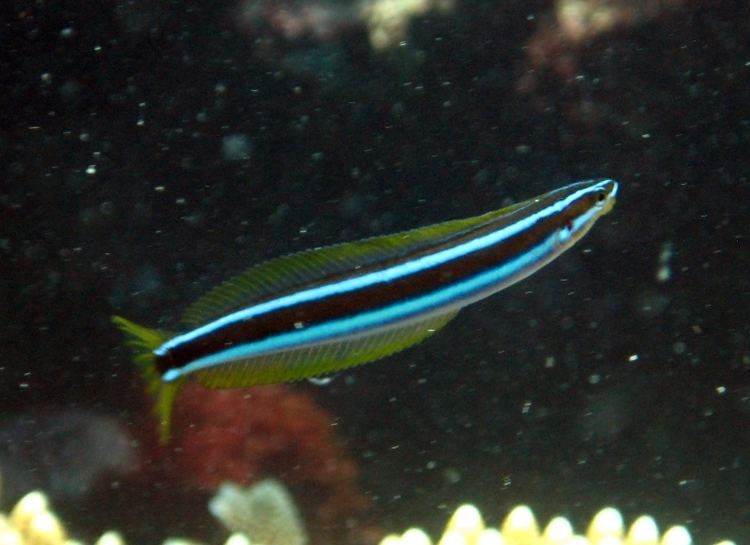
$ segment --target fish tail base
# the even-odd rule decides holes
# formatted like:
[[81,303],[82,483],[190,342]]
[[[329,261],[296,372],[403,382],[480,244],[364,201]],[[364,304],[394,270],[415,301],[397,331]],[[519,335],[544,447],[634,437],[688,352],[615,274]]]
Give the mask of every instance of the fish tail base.
[[159,430],[160,440],[164,445],[169,441],[171,434],[171,420],[174,401],[183,383],[183,378],[176,381],[168,383],[162,383],[156,396],[156,402],[154,411],[159,421]]
[[156,367],[156,357],[153,351],[173,335],[170,333],[141,326],[120,316],[113,316],[112,321],[125,336],[125,344],[133,351],[133,360],[138,368],[142,377],[146,384],[146,389],[155,399],[154,412],[159,421],[161,442],[167,443],[170,435],[170,424],[173,402],[182,384],[181,380],[168,383],[162,382],[160,374]]

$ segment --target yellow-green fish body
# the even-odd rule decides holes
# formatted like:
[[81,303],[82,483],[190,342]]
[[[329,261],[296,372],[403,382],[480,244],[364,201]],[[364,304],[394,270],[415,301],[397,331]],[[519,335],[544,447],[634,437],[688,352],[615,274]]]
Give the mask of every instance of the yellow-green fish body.
[[574,183],[512,206],[474,217],[431,225],[399,233],[305,251],[262,263],[216,287],[188,308],[182,320],[189,330],[179,335],[148,329],[116,316],[112,320],[126,335],[145,380],[156,397],[156,408],[164,440],[168,437],[171,408],[178,389],[186,378],[193,377],[209,388],[228,388],[297,380],[329,373],[384,357],[420,342],[451,320],[459,310],[528,276],[569,248],[588,231],[597,219],[612,208],[618,188],[617,182],[608,179]]

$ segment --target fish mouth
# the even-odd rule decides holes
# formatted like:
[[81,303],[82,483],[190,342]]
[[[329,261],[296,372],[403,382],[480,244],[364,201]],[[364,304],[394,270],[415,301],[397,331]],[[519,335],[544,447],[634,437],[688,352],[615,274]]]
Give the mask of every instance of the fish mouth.
[[611,183],[611,188],[607,196],[607,199],[600,214],[600,215],[604,215],[609,213],[613,208],[615,204],[617,195],[619,189],[619,185],[617,181],[609,179],[611,180],[606,180]]

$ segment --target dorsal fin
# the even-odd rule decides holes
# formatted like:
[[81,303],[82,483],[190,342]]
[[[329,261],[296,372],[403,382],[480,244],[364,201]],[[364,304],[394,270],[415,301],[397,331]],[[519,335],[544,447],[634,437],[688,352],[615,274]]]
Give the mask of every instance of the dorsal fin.
[[417,228],[393,234],[369,238],[357,241],[312,249],[272,259],[252,267],[210,290],[187,309],[181,320],[186,326],[195,327],[238,309],[294,289],[318,283],[332,276],[402,256],[427,244],[438,243],[508,214],[526,205],[530,201],[524,201],[507,207],[470,218],[449,221]]

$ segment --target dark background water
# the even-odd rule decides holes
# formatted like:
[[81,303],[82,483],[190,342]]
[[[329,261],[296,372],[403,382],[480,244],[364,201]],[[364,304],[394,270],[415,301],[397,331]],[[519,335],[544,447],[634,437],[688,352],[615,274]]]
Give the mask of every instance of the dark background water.
[[[401,47],[373,52],[363,27],[353,22],[323,38],[310,34],[286,39],[267,22],[241,27],[231,2],[8,2],[2,22],[0,129],[0,271],[0,411],[12,420],[37,411],[87,410],[128,421],[144,411],[130,360],[108,318],[115,311],[152,326],[174,328],[184,307],[214,284],[264,258],[316,246],[474,214],[580,179],[608,176],[622,181],[619,203],[576,248],[530,279],[463,312],[443,333],[404,354],[343,374],[324,387],[299,384],[337,417],[338,431],[361,468],[361,488],[373,501],[371,517],[386,529],[421,524],[435,531],[458,502],[474,501],[492,521],[518,502],[527,502],[544,518],[560,512],[581,523],[599,507],[614,503],[630,517],[648,511],[664,524],[688,524],[697,542],[750,541],[750,338],[748,225],[750,113],[750,15],[744,2],[667,2],[650,16],[615,25],[576,44],[555,34],[553,4],[545,1],[460,2],[449,12],[434,11],[413,20]],[[15,424],[6,424],[0,447],[14,465]],[[90,516],[81,532],[103,530],[110,522]],[[155,543],[164,533],[140,528],[131,533]],[[621,6],[648,11],[651,2],[622,2]],[[261,2],[268,14],[285,7],[281,2]]]

